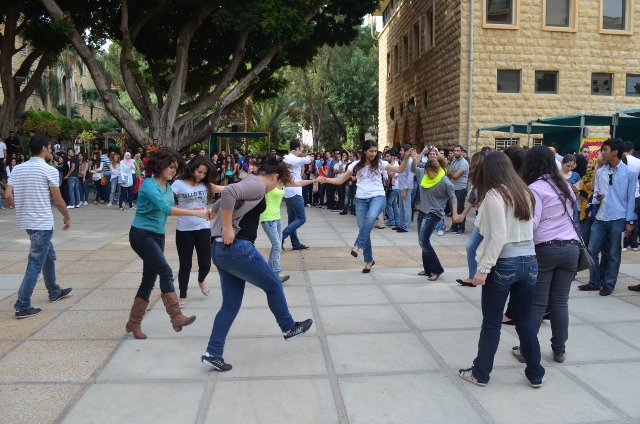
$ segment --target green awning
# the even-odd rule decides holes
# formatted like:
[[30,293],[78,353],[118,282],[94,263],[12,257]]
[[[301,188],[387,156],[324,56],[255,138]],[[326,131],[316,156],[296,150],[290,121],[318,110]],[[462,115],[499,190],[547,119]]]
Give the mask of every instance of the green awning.
[[616,111],[617,114],[621,114],[633,116],[638,117],[640,117],[640,108],[636,108],[634,109],[620,110]]
[[482,128],[478,131],[490,131],[511,133],[512,132],[518,134],[543,134],[568,131],[572,131],[580,128],[579,126],[557,125],[535,124],[533,120],[530,124],[515,124],[517,123]]
[[613,125],[613,115],[598,115],[578,114],[576,115],[570,115],[539,119],[534,122],[549,124],[571,126],[581,126],[584,118],[584,126],[608,126]]

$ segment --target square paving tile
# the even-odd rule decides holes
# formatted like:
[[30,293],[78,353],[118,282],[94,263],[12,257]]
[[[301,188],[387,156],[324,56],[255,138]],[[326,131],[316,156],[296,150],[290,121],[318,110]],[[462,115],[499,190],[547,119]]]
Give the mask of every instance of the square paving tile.
[[[337,270],[334,269],[330,270],[312,270],[308,271],[310,281],[313,286],[324,285],[343,284],[372,284],[374,281],[370,275],[372,274],[364,274],[359,270]],[[359,267],[364,265],[358,265]]]
[[[195,422],[198,410],[206,383],[193,382],[177,383],[158,383],[150,384],[93,384],[62,422],[66,424],[84,424],[88,422],[87,418],[91,417],[91,424],[134,423],[182,424]],[[179,404],[179,413],[175,408]]]
[[[269,380],[227,381],[221,380],[217,382],[205,422],[208,424],[231,423],[235,422],[242,423],[269,424],[275,423],[290,424],[308,423],[321,424],[331,424],[339,422],[330,384],[328,379],[296,379],[294,380]],[[296,399],[296,407],[291,407],[291,399]]]
[[[12,274],[6,273],[0,274],[0,289],[5,290],[10,290],[17,291],[20,287],[21,284],[24,277],[24,268],[22,273]],[[26,262],[25,264],[25,270],[26,268]]]
[[603,323],[618,321],[640,320],[640,308],[616,298],[598,296],[591,298],[580,298],[572,299],[569,303],[569,308],[571,313],[581,319],[588,322]]
[[381,290],[376,285],[332,285],[328,286],[315,286],[313,290],[315,297],[316,303],[321,306],[355,305],[376,304],[389,304],[388,300]]
[[637,322],[631,322],[629,323],[616,323],[606,324],[600,325],[604,330],[611,333],[629,343],[640,349],[640,327]]
[[[581,324],[583,325],[573,325],[569,327],[569,337],[566,343],[566,359],[565,364],[569,364],[577,362],[588,362],[602,360],[611,361],[625,359],[640,359],[640,350],[632,348],[597,329],[590,325]],[[552,361],[553,355],[550,343],[551,333],[551,325],[542,325],[538,335],[542,354]]]
[[0,342],[0,355],[4,354],[6,352],[12,348],[16,345],[16,343],[12,341],[7,341],[5,342]]
[[1,301],[11,296],[16,293],[16,290],[0,290],[0,301]]
[[437,363],[414,333],[386,333],[382,334],[342,335],[327,335],[327,342],[335,370],[337,374],[352,374],[361,373],[422,371],[440,368]]
[[397,284],[384,286],[395,302],[399,303],[412,302],[429,302],[452,301],[464,301],[465,299],[452,289],[448,283],[428,283],[425,276],[425,282],[421,284]]
[[27,338],[49,322],[57,313],[53,311],[45,311],[36,316],[25,319],[16,319],[14,309],[11,309],[11,312],[7,311],[0,312],[0,339],[11,340],[23,340]]
[[[477,355],[480,329],[477,330],[445,331],[424,332],[423,334],[426,339],[450,368],[469,368]],[[501,331],[500,343],[494,359],[494,366],[516,366],[520,364],[511,353],[511,348],[519,344],[519,339],[507,331]]]
[[117,310],[113,311],[70,311],[64,312],[52,321],[35,335],[34,339],[70,339],[74,340],[95,339],[120,339],[126,334],[125,329],[125,325],[128,320],[129,314],[129,310]]
[[[175,339],[186,337],[204,337],[209,338],[215,317],[219,309],[213,307],[209,308],[189,309],[189,303],[183,312],[186,316],[195,315],[197,318],[195,322],[178,333],[174,331],[170,323],[169,318],[161,301],[158,301],[154,307],[145,317],[142,322],[142,329],[149,336]],[[229,332],[229,337],[282,336],[282,332],[270,310],[266,308],[241,308]],[[290,312],[294,320],[299,321],[314,317],[310,308],[290,308]],[[315,324],[309,329],[309,333],[316,333]],[[211,300],[213,306],[215,301]]]
[[[229,339],[225,346],[224,356],[225,360],[233,365],[233,369],[228,372],[219,374],[218,379],[223,379],[245,377],[277,377],[326,375],[327,370],[319,339],[313,335],[304,335],[287,342],[282,337],[276,338],[239,338]],[[206,347],[207,339],[201,346],[202,353]]]
[[482,313],[478,309],[468,302],[448,302],[444,303],[406,304],[400,306],[416,327],[422,330],[431,330],[463,328],[480,328],[482,321]]
[[[74,310],[85,310],[92,311],[97,310],[130,309],[138,289],[96,289],[78,302],[71,308]],[[154,299],[160,296],[160,291],[157,289],[153,291],[150,299]]]
[[451,381],[449,377],[441,373],[426,373],[428,374],[364,377],[339,377],[339,383],[347,412],[349,423],[353,424],[382,422],[393,423],[483,423],[475,411],[457,388]]
[[92,375],[103,363],[117,345],[118,341],[27,341],[6,355],[0,362],[0,381],[5,382],[86,382]]
[[[287,286],[285,283],[284,291],[288,307],[311,306],[309,297],[306,286]],[[267,308],[268,306],[267,297],[264,291],[252,285],[247,283],[245,289],[242,305],[245,307],[260,307]]]
[[[546,381],[543,387],[537,390],[532,388],[521,369],[493,370],[490,381],[488,386],[483,388],[465,382],[471,393],[480,403],[496,424],[511,424],[515,422],[524,422],[532,424],[594,422],[618,419],[620,417],[592,396],[588,392],[557,369],[550,367],[546,367]],[[558,401],[558,395],[562,395],[562,402]]]
[[331,307],[327,306],[318,308],[323,325],[325,333],[363,333],[382,332],[405,331],[409,330],[409,328],[402,318],[391,305],[370,305],[368,306],[335,306]]
[[572,366],[568,366],[567,370],[573,374],[594,390],[629,416],[636,419],[640,418],[640,405],[637,401],[637,396],[638,390],[636,382],[640,379],[640,364],[636,363],[623,363],[617,364],[614,363],[610,364],[599,364]]
[[82,388],[82,385],[74,384],[66,384],[64,385],[12,385],[0,386],[0,405],[2,405],[2,413],[0,416],[0,423],[34,423],[45,424],[57,422],[59,416]]

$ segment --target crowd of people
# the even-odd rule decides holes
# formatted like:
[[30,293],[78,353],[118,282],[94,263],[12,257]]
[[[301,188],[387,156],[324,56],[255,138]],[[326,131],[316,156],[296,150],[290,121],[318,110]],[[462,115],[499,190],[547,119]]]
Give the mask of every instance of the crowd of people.
[[[142,322],[155,281],[159,277],[163,301],[175,332],[193,323],[197,317],[183,315],[194,249],[198,258],[198,282],[203,295],[211,293],[205,281],[213,262],[219,273],[223,297],[202,362],[221,372],[232,368],[222,357],[226,336],[240,308],[246,281],[265,291],[270,309],[287,341],[308,331],[313,320],[293,321],[281,286],[290,278],[281,268],[280,255],[288,238],[294,251],[310,248],[299,240],[297,231],[306,221],[306,207],[325,208],[340,215],[355,214],[359,231],[349,255],[364,258],[363,273],[370,273],[375,264],[371,242],[372,231],[389,227],[400,233],[412,233],[411,222],[416,220],[417,242],[422,249],[422,269],[418,274],[433,282],[445,271],[430,241],[433,234],[465,235],[466,219],[473,210],[476,218],[466,246],[469,274],[456,282],[466,287],[482,286],[482,322],[478,351],[472,367],[458,372],[461,378],[481,386],[488,384],[502,324],[514,324],[521,342],[511,350],[517,359],[526,364],[525,375],[533,387],[540,387],[545,380],[537,334],[543,319],[550,319],[552,332],[551,344],[556,362],[564,362],[568,335],[568,303],[570,288],[583,253],[591,256],[590,281],[577,288],[609,296],[615,288],[623,249],[638,250],[638,214],[640,206],[640,160],[635,158],[633,144],[612,138],[594,152],[587,147],[560,157],[558,146],[509,147],[501,151],[486,147],[469,158],[461,145],[447,150],[428,145],[419,153],[409,145],[380,149],[376,141],[366,140],[360,150],[306,151],[300,140],[291,140],[288,153],[272,151],[256,157],[249,152],[215,153],[208,156],[204,150],[183,153],[160,147],[156,139],[146,150],[115,152],[95,149],[90,162],[72,149],[60,150],[57,173],[45,164],[54,157],[47,137],[33,135],[30,145],[33,157],[23,165],[12,167],[5,197],[15,207],[18,227],[27,230],[32,240],[29,264],[15,305],[17,318],[26,318],[42,312],[29,303],[38,274],[41,270],[52,302],[70,295],[71,289],[61,289],[55,282],[52,213],[44,204],[52,196],[68,230],[72,220],[67,209],[87,205],[86,188],[89,174],[96,188],[95,204],[111,204],[118,189],[120,210],[124,200],[137,207],[129,235],[131,247],[143,261],[142,279],[125,330],[143,340]],[[179,259],[179,298],[175,291],[173,273],[164,256],[166,224],[169,215],[177,216],[176,243]],[[260,225],[272,244],[266,261],[254,247]],[[25,184],[29,175],[38,175],[42,186]],[[283,225],[280,213],[282,201],[286,205],[287,225]],[[41,210],[37,219],[30,213],[36,202]],[[640,285],[628,287],[640,292]]]

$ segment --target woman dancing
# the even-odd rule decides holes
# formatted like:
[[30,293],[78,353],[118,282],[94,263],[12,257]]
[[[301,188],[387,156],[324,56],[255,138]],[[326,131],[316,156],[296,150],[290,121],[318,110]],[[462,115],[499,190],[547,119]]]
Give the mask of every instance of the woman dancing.
[[405,170],[410,158],[414,154],[414,149],[408,149],[400,166],[389,165],[386,161],[381,161],[377,142],[372,140],[366,140],[363,145],[363,158],[350,164],[344,174],[339,178],[325,178],[326,183],[338,185],[342,184],[353,175],[357,177],[356,188],[356,215],[359,228],[359,233],[351,252],[352,256],[357,257],[360,250],[363,250],[365,265],[362,273],[369,273],[375,262],[372,255],[370,235],[376,220],[385,207],[386,203],[385,191],[382,181],[382,171],[385,170],[400,174]]
[[265,194],[276,188],[281,182],[288,183],[291,179],[288,166],[274,156],[265,157],[255,175],[249,175],[239,182],[226,187],[222,192],[221,199],[214,204],[213,211],[217,215],[212,224],[211,234],[215,239],[211,251],[212,260],[219,272],[223,299],[221,308],[216,316],[207,349],[201,358],[202,362],[218,371],[228,371],[232,369],[231,365],[226,363],[222,357],[227,334],[241,306],[246,281],[262,289],[266,294],[269,307],[281,330],[285,340],[289,340],[308,331],[314,321],[310,319],[295,323],[289,311],[280,279],[271,269],[254,245],[260,223],[260,216],[266,209]]
[[165,238],[167,216],[191,216],[208,219],[210,215],[208,209],[190,210],[173,207],[174,201],[173,192],[169,183],[184,165],[181,155],[173,149],[162,148],[149,154],[145,167],[153,176],[144,180],[139,192],[136,213],[129,234],[130,246],[143,261],[142,280],[134,301],[126,327],[126,332],[133,332],[135,338],[145,340],[147,336],[141,331],[141,322],[149,302],[149,298],[157,277],[160,276],[161,297],[175,331],[180,332],[183,327],[195,322],[196,316],[187,317],[181,314],[173,282],[173,273],[164,256]]

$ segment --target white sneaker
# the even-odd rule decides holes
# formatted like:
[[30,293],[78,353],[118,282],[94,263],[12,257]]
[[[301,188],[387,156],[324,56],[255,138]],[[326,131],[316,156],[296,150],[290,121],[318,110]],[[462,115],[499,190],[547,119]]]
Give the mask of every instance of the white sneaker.
[[633,251],[637,251],[640,249],[637,247],[635,248],[630,249]]
[[88,205],[88,202],[86,201],[85,200],[83,204],[85,205]]
[[110,201],[109,204],[108,202],[106,206],[112,206],[112,204]]
[[66,207],[68,208],[66,209],[72,209],[76,206],[70,205]]
[[75,208],[80,208],[81,206],[81,204],[77,205],[75,205]]
[[442,230],[438,230],[437,232],[437,236],[442,236],[444,235],[444,231]]
[[623,253],[624,252],[627,252],[628,249],[626,248],[622,248]]

